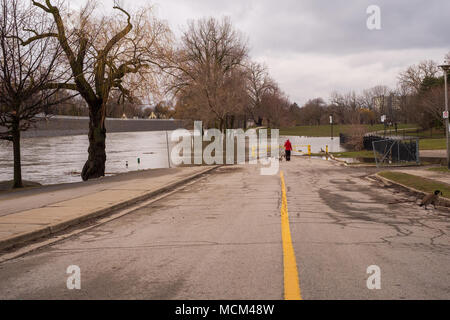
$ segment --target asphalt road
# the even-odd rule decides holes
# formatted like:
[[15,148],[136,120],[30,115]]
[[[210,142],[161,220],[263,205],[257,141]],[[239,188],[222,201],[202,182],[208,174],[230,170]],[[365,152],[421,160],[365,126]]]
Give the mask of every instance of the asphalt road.
[[[282,241],[282,190],[280,176],[260,176],[257,166],[224,167],[194,184],[187,186],[179,192],[130,214],[19,258],[0,264],[0,299],[283,299],[285,286],[284,245]],[[293,162],[280,165],[284,174],[292,245],[297,266],[299,283],[290,285],[299,286],[302,299],[450,299],[450,226],[448,213],[433,211],[427,212],[415,204],[414,199],[390,189],[384,189],[364,178],[368,173],[362,169],[349,169],[330,162],[296,158]],[[78,265],[81,271],[81,290],[68,290],[66,268],[71,265]],[[381,290],[367,289],[367,267],[377,265],[381,271]]]

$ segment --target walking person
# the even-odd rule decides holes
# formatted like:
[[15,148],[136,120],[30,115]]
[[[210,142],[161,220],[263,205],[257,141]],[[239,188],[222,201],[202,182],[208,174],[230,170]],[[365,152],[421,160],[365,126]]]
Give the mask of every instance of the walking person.
[[285,144],[284,147],[285,147],[286,155],[286,161],[290,161],[291,157],[292,149],[293,151],[292,145],[289,139],[288,139]]

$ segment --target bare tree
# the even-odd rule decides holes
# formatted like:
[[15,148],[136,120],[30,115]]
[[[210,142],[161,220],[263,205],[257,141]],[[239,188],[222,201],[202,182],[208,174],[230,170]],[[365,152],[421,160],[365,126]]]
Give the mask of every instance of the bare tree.
[[262,115],[266,120],[268,128],[274,128],[287,127],[295,125],[296,119],[290,114],[292,104],[286,95],[276,86],[273,90],[267,91],[263,94],[261,99],[262,111],[263,111]]
[[[14,189],[23,187],[21,167],[21,152],[20,148],[21,132],[27,130],[37,120],[36,115],[42,112],[46,108],[63,100],[55,98],[56,89],[51,88],[52,83],[62,80],[65,70],[58,68],[57,64],[61,53],[60,47],[50,38],[42,38],[25,47],[21,45],[21,38],[33,36],[35,31],[44,31],[48,26],[48,21],[34,10],[27,7],[18,0],[0,0],[1,13],[0,18],[0,125],[7,129],[2,133],[2,138],[13,142],[14,164]],[[36,30],[30,31],[31,25]]]
[[418,100],[417,96],[412,94],[409,88],[404,85],[399,84],[397,90],[396,88],[395,94],[399,100],[399,116],[400,122],[405,123],[412,123],[417,122],[418,116],[418,112],[417,108],[418,106],[417,100]]
[[446,64],[450,64],[450,51],[445,57],[445,62]]
[[234,30],[229,19],[225,18],[220,21],[212,18],[189,22],[187,30],[183,33],[181,46],[168,61],[166,71],[172,75],[173,82],[169,88],[177,94],[194,100],[207,119],[212,115],[219,122],[219,126],[222,130],[226,124],[228,116],[234,111],[230,109],[231,103],[225,103],[233,93],[225,89],[236,81],[235,72],[242,66],[244,59],[247,55],[247,47],[238,32]]
[[320,125],[322,117],[326,108],[326,104],[324,100],[321,98],[315,98],[317,99],[312,99],[307,101],[303,107],[302,107],[300,112],[301,114],[302,124],[305,125]]
[[151,9],[140,9],[133,15],[117,5],[113,8],[122,16],[114,15],[98,19],[92,14],[95,8],[95,2],[91,1],[78,12],[64,12],[61,6],[53,5],[51,0],[40,1],[31,1],[34,5],[53,18],[55,27],[43,33],[33,30],[34,35],[21,43],[25,46],[39,39],[52,38],[58,41],[63,50],[66,62],[71,68],[71,83],[53,83],[54,88],[62,88],[77,91],[84,99],[89,107],[90,122],[89,127],[89,157],[82,171],[83,181],[104,176],[105,172],[106,153],[105,148],[106,132],[105,123],[107,103],[112,90],[119,90],[124,97],[132,97],[134,85],[146,82],[154,73],[166,45],[170,43],[168,27],[151,16]]
[[214,127],[216,124],[216,117],[214,113],[209,109],[205,101],[204,95],[204,91],[202,91],[202,88],[194,84],[185,87],[177,92],[177,96],[175,108],[175,118],[182,119],[194,121],[200,120],[204,123],[205,127]]
[[425,112],[425,116],[422,117],[421,126],[425,129],[434,126],[444,126],[445,122],[442,116],[444,109],[444,105],[443,101],[445,101],[444,96],[445,91],[443,86],[436,86],[431,88],[426,92],[422,94],[419,100],[419,103],[422,108],[422,112]]
[[421,62],[417,65],[409,66],[404,72],[400,73],[399,78],[399,85],[404,87],[408,89],[411,94],[416,94],[420,91],[422,83],[425,78],[434,78],[438,75],[439,71],[438,64],[434,61],[430,60],[426,60]]
[[340,94],[335,92],[331,94],[331,103],[334,107],[338,116],[343,123],[360,124],[360,115],[359,111],[363,105],[361,100],[359,96],[353,91],[349,92],[344,94]]
[[259,126],[261,126],[263,121],[262,114],[262,100],[263,96],[270,92],[274,92],[276,89],[276,84],[269,76],[267,69],[264,65],[257,63],[251,62],[248,67],[248,71],[247,75],[248,81],[248,93],[250,100],[249,104],[246,111],[252,118],[255,123]]

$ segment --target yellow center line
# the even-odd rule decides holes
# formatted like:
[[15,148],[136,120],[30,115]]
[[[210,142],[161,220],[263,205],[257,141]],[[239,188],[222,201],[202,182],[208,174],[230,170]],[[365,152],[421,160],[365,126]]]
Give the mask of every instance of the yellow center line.
[[295,254],[292,242],[289,219],[286,189],[284,174],[281,170],[280,176],[281,178],[282,196],[281,219],[283,251],[284,273],[284,290],[285,300],[302,300],[299,282],[298,270],[296,260]]

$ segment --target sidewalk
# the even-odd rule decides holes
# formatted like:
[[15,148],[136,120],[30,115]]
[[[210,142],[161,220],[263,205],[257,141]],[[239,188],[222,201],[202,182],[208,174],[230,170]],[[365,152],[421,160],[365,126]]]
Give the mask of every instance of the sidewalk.
[[420,157],[429,158],[446,158],[447,156],[447,151],[445,150],[421,150],[420,153]]
[[8,248],[25,241],[29,241],[58,232],[68,227],[144,200],[188,182],[215,169],[217,167],[182,167],[184,168],[154,170],[139,172],[135,172],[83,183],[50,186],[46,187],[9,193],[0,195],[0,250]]

